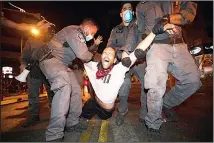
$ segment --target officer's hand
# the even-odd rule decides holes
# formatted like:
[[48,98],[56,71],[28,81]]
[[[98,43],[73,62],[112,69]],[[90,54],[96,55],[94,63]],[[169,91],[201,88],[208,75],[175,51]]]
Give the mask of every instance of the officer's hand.
[[94,39],[94,43],[97,45],[98,45],[103,42],[102,39],[103,41],[103,37],[99,35],[95,41]]
[[165,32],[165,30],[168,30],[173,28],[175,26],[172,24],[165,23],[167,22],[165,21],[161,19],[161,20],[158,21],[153,28],[152,31],[155,35],[161,34]]
[[135,55],[138,60],[143,59],[145,58],[146,54],[146,52],[141,49],[136,49],[134,52]]
[[131,61],[130,57],[126,57],[121,60],[123,66],[128,67],[126,68],[130,67],[131,63]]

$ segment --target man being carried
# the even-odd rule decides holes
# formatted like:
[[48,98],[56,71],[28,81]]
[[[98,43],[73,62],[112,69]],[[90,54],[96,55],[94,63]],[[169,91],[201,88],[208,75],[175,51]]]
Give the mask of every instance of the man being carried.
[[84,66],[87,73],[90,81],[94,89],[96,94],[95,99],[92,98],[87,101],[83,107],[82,113],[81,116],[85,118],[90,119],[96,114],[102,119],[105,120],[111,117],[116,99],[120,88],[124,81],[125,75],[125,74],[135,62],[138,58],[146,57],[144,56],[146,55],[145,51],[149,46],[152,42],[156,35],[159,34],[163,33],[166,29],[171,29],[174,25],[169,24],[165,25],[165,23],[163,19],[157,23],[154,27],[151,33],[141,42],[139,44],[136,48],[135,51],[128,55],[124,52],[122,56],[123,57],[122,61],[117,64],[115,64],[116,60],[115,54],[115,50],[113,48],[109,47],[104,50],[101,57],[101,63],[93,62],[85,63]]

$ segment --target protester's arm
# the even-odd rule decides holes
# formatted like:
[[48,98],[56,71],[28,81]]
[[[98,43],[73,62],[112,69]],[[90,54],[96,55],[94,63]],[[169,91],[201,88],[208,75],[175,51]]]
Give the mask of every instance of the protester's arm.
[[163,33],[166,30],[171,29],[175,26],[171,24],[166,24],[164,27],[162,21],[161,23],[157,23],[154,27],[151,33],[143,40],[139,43],[134,52],[133,52],[128,56],[127,54],[123,53],[122,58],[123,58],[122,60],[122,64],[127,67],[129,67],[133,65],[137,59],[140,59],[145,57],[146,55],[146,49],[149,48],[150,45],[154,39],[156,35]]
[[197,4],[193,2],[187,1],[181,1],[180,4],[180,10],[179,12],[174,14],[166,15],[164,16],[167,18],[169,23],[179,25],[183,25],[191,23],[194,19],[196,15],[197,8]]

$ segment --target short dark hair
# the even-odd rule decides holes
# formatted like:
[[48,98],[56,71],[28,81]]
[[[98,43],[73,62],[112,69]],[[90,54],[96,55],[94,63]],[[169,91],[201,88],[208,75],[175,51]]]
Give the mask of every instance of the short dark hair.
[[131,1],[122,1],[120,5],[120,10],[122,10],[123,6],[128,3],[130,3],[132,7],[133,10],[133,5]]
[[99,26],[95,20],[91,18],[87,18],[83,20],[81,24],[81,25],[85,26],[84,25],[96,26],[98,30],[99,28]]

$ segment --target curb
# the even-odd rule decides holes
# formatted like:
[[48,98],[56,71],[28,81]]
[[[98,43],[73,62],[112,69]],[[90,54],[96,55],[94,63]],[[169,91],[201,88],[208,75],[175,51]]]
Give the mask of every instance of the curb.
[[[19,97],[15,98],[2,101],[1,102],[1,106],[15,103],[26,101],[28,101],[28,96],[26,95],[27,96]],[[43,97],[47,96],[47,94],[40,94],[40,98]]]

